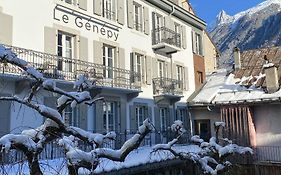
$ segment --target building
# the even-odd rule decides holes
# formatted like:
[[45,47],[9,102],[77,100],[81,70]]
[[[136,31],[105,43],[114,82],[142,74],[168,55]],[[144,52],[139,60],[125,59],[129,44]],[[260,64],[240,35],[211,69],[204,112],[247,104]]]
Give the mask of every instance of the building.
[[189,104],[193,123],[193,133],[201,135],[205,140],[214,134],[210,132],[209,128],[213,127],[215,121],[224,121],[226,124],[224,135],[240,145],[250,146],[255,149],[254,161],[250,162],[254,167],[254,174],[280,174],[280,170],[281,156],[280,152],[281,140],[280,135],[281,131],[279,127],[281,123],[280,117],[281,101],[281,92],[280,88],[281,82],[281,69],[280,65],[281,57],[281,47],[274,47],[270,48],[266,48],[243,51],[241,54],[238,48],[234,49],[234,66],[232,71],[220,70],[208,77],[208,81],[202,89]]
[[[80,74],[84,74],[96,82],[96,88],[91,92],[93,96],[104,97],[105,102],[101,101],[90,107],[82,105],[73,109],[69,108],[64,111],[64,120],[71,125],[78,126],[86,130],[97,132],[104,132],[114,130],[120,135],[132,132],[140,125],[144,118],[150,117],[156,127],[157,131],[166,131],[168,126],[176,119],[182,119],[188,126],[186,100],[195,90],[195,80],[193,52],[200,56],[204,56],[204,43],[202,39],[206,23],[195,15],[187,1],[149,0],[93,0],[56,0],[52,1],[34,0],[23,1],[3,0],[0,3],[0,43],[4,44],[43,73],[45,77],[57,79],[57,85],[67,90],[72,90],[72,83]],[[45,120],[37,114],[25,107],[13,102],[1,102],[1,108],[5,109],[1,119],[1,135],[11,131],[16,133],[27,127],[37,127]],[[21,97],[25,95],[30,85],[30,81],[24,75],[20,75],[18,69],[1,62],[0,86],[2,95],[17,95]],[[55,108],[57,95],[41,91],[36,97],[37,102]],[[166,141],[166,137],[162,136],[155,139],[159,141]]]

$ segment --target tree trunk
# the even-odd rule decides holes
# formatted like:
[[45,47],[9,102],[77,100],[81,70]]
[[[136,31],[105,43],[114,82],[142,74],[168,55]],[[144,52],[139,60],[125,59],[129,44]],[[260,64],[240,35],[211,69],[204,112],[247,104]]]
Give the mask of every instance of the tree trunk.
[[27,157],[29,167],[30,175],[43,175],[43,174],[40,167],[39,163],[38,156],[37,154],[34,155],[33,153],[29,153],[26,155]]
[[68,165],[68,169],[69,175],[78,175],[78,168],[74,165]]

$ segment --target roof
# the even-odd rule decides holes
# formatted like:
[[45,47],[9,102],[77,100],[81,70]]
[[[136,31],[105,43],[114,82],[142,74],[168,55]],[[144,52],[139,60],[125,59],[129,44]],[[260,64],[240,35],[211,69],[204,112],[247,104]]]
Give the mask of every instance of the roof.
[[[241,53],[241,62],[242,68],[235,71],[233,73],[235,76],[235,78],[239,78],[244,80],[245,81],[241,82],[243,86],[249,87],[253,85],[253,83],[257,83],[255,85],[256,88],[265,88],[266,86],[265,76],[261,77],[257,82],[257,78],[264,74],[264,65],[268,63],[272,63],[277,67],[278,71],[279,83],[279,87],[281,84],[281,47],[274,47],[270,48],[266,48],[251,50],[245,51]],[[244,79],[247,78],[248,76],[248,79]]]
[[274,64],[278,71],[279,85],[281,87],[281,47],[274,47],[270,48],[265,48],[245,51],[241,53],[241,68],[228,73],[224,71],[217,72],[209,76],[205,85],[195,98],[191,101],[191,105],[222,104],[230,104],[245,103],[260,102],[277,101],[281,101],[281,89],[273,93],[267,93],[266,86],[266,76],[264,72],[265,66]]

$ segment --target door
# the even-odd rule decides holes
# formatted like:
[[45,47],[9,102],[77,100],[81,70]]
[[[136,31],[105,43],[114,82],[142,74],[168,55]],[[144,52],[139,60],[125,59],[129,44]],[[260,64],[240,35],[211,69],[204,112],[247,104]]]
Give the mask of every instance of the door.
[[209,140],[211,136],[210,120],[206,119],[207,120],[196,120],[194,121],[195,127],[195,134],[201,136],[199,137],[205,141],[209,141]]

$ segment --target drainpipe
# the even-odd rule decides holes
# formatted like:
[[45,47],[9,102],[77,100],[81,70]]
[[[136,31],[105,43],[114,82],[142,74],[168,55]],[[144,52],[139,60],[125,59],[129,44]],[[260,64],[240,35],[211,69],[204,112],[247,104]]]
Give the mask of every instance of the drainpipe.
[[170,17],[173,13],[174,15],[175,9],[175,5],[172,5],[172,11],[169,15]]

